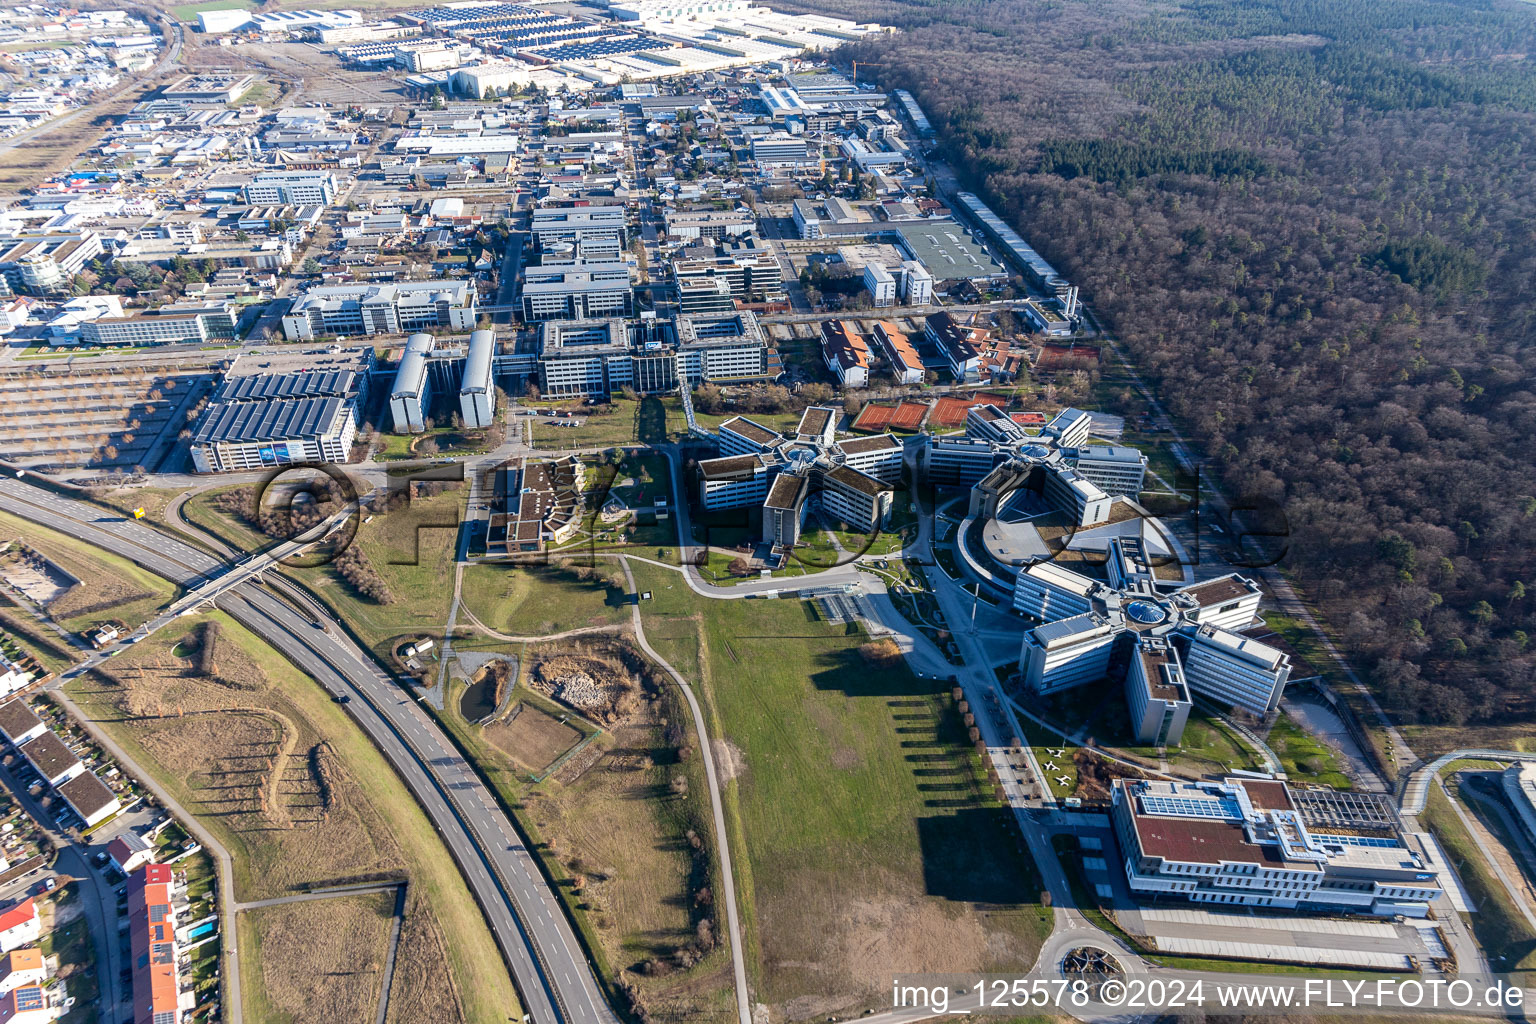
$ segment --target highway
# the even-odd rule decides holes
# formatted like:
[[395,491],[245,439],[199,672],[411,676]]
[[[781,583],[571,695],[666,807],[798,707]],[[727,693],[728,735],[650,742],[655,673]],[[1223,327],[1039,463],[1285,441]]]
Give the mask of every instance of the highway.
[[[218,606],[269,643],[339,699],[404,780],[435,825],[477,899],[517,983],[527,1013],[535,1024],[617,1024],[580,944],[530,853],[494,796],[426,711],[316,606],[305,615],[261,585],[248,579],[217,593]],[[136,522],[14,479],[0,479],[0,509],[70,534],[182,585],[224,573],[229,567],[204,551]],[[94,659],[65,673],[68,678],[88,669]]]

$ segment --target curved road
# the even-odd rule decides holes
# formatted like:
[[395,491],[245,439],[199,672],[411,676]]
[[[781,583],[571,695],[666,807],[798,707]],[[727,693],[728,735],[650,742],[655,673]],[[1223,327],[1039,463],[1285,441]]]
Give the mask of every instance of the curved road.
[[[516,979],[524,1007],[536,1024],[616,1024],[617,1020],[558,901],[545,882],[535,860],[490,791],[433,720],[402,687],[336,628],[317,629],[315,623],[253,581],[217,596],[221,607],[280,651],[333,695],[348,697],[347,709],[401,776],[431,818],[465,876]],[[139,524],[13,479],[0,480],[0,508],[55,529],[64,526],[75,537],[125,557],[179,584],[227,567],[203,551]]]

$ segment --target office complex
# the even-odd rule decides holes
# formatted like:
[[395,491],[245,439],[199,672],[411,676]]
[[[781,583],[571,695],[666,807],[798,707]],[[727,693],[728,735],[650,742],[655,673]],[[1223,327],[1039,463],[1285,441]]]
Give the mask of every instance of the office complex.
[[309,340],[319,337],[395,334],[442,329],[465,331],[475,328],[478,295],[473,283],[460,280],[324,286],[310,288],[281,319],[285,335],[290,340]]
[[82,344],[108,346],[146,346],[166,344],[201,344],[213,341],[226,341],[234,338],[237,318],[232,305],[223,302],[207,304],[186,303],[168,305],[127,317],[106,317],[82,322],[79,327],[79,339]]
[[1373,794],[1292,788],[1281,780],[1231,778],[1202,782],[1116,779],[1113,787],[1111,816],[1131,890],[1141,896],[1183,898],[1195,903],[1422,918],[1442,890],[1419,837],[1406,833],[1389,800]]
[[770,375],[768,345],[754,314],[747,312],[626,320],[618,318],[547,322],[542,329],[538,367],[541,391],[547,396],[606,395],[627,387],[641,393],[657,393],[710,381],[748,382],[767,379]]
[[521,314],[524,321],[530,323],[552,320],[571,320],[630,315],[634,309],[629,267],[625,262],[614,262],[540,265],[525,268],[521,294]]
[[409,337],[390,390],[389,406],[393,428],[396,433],[421,433],[427,428],[432,397],[432,384],[427,366],[427,360],[436,345],[430,335],[418,334]]
[[244,188],[245,201],[254,205],[268,205],[323,206],[330,205],[336,198],[336,180],[329,171],[289,171],[257,174]]
[[721,457],[698,462],[697,473],[700,501],[705,509],[761,508],[763,540],[777,548],[794,547],[808,514],[818,511],[830,519],[868,533],[878,529],[889,517],[894,487],[900,480],[904,456],[902,443],[889,434],[835,441],[836,410],[822,407],[806,408],[794,436],[786,436],[742,415],[723,422],[716,432]]

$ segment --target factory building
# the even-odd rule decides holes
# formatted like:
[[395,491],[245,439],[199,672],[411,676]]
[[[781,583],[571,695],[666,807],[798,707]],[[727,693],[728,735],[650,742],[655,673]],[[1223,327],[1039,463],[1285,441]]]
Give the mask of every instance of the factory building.
[[432,398],[432,388],[426,360],[435,347],[434,339],[428,334],[416,334],[409,337],[390,391],[389,406],[395,433],[421,433],[427,429]]
[[492,330],[479,330],[472,332],[459,394],[460,417],[467,429],[485,429],[493,424],[496,412],[496,390],[492,378],[492,369],[496,346],[495,335]]

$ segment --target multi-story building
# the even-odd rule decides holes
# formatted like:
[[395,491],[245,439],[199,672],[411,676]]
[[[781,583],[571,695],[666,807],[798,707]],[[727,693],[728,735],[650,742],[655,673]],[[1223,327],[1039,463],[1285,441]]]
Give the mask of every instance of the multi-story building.
[[925,470],[925,478],[930,484],[940,487],[973,487],[989,475],[1005,455],[1000,454],[996,446],[985,439],[960,436],[930,436],[926,440],[922,455],[922,464]]
[[823,359],[827,366],[838,378],[842,386],[852,388],[868,386],[870,366],[869,350],[854,321],[823,321],[821,325]]
[[883,357],[890,367],[893,376],[898,384],[922,384],[925,372],[920,356],[903,331],[893,321],[878,321],[873,328],[873,335]]
[[542,392],[548,396],[605,395],[629,386],[642,394],[675,390],[682,382],[691,387],[706,381],[756,381],[770,377],[767,341],[753,313],[743,311],[726,314],[683,316],[672,319],[547,321],[542,328],[538,365]]
[[541,208],[533,210],[530,230],[537,247],[541,252],[549,249],[557,243],[582,243],[589,251],[589,259],[616,258],[626,245],[625,209],[621,206],[589,206],[566,208]]
[[79,339],[82,344],[110,346],[120,345],[147,346],[166,344],[201,344],[213,341],[233,339],[238,319],[230,303],[193,304],[186,303],[161,307],[137,315],[117,318],[108,317],[82,322],[79,329]]
[[1192,705],[1176,648],[1164,638],[1145,636],[1136,638],[1129,654],[1125,683],[1125,694],[1132,736],[1137,744],[1161,747],[1177,746],[1180,742]]
[[707,460],[699,465],[701,503],[705,509],[713,510],[761,505],[767,495],[770,483],[776,476],[772,462],[758,455],[741,454]]
[[301,462],[346,462],[367,400],[369,374],[373,366],[372,348],[339,353],[298,354],[291,360],[289,372],[269,371],[256,362],[237,360],[197,422],[189,445],[195,470],[199,472],[238,471]]
[[244,187],[245,201],[254,205],[309,205],[328,206],[335,200],[337,187],[334,175],[327,171],[260,172]]
[[920,261],[909,260],[902,263],[902,296],[905,303],[912,306],[930,305],[934,300],[934,277]]
[[1026,685],[1034,694],[1047,695],[1105,678],[1119,629],[1106,618],[1090,613],[1085,613],[1045,623],[1024,633],[1019,670]]
[[784,173],[820,169],[821,157],[819,152],[812,153],[804,137],[785,134],[774,134],[751,141],[751,156],[758,173],[765,176],[776,176]]
[[680,240],[720,239],[751,234],[756,228],[756,217],[748,210],[690,210],[686,211],[668,211],[664,217],[666,232],[669,238]]
[[793,547],[805,518],[812,511],[867,533],[877,529],[890,517],[893,487],[900,482],[905,452],[900,440],[888,435],[835,440],[836,409],[812,406],[804,411],[795,434],[787,437],[743,416],[722,422],[717,433],[721,458],[701,460],[697,466],[701,502],[709,509],[761,507],[764,538],[775,546]]
[[1111,815],[1130,889],[1141,896],[1186,899],[1194,903],[1392,917],[1425,917],[1442,890],[1421,839],[1406,832],[1388,800],[1373,794],[1293,789],[1281,780],[1230,778],[1219,781],[1114,780]]
[[71,233],[55,232],[25,232],[5,241],[0,252],[0,271],[10,288],[19,293],[35,295],[61,295],[70,292],[75,277],[104,252],[100,236],[89,230]]
[[473,284],[465,281],[422,281],[387,284],[367,284],[314,287],[298,300],[281,320],[288,340],[309,340],[317,337],[395,334],[442,329],[471,331],[476,323],[478,294]]
[[979,374],[981,355],[979,346],[987,338],[987,332],[983,329],[961,324],[949,312],[939,312],[928,316],[925,321],[924,335],[937,349],[955,379],[963,382],[976,380]]
[[1143,488],[1148,461],[1148,457],[1136,449],[1115,445],[1087,445],[1064,454],[1081,476],[1098,486],[1107,493],[1134,496],[1138,495]]
[[435,346],[432,336],[418,333],[409,338],[399,363],[389,396],[389,405],[394,431],[398,433],[421,433],[427,429],[432,400],[432,384],[427,362]]
[[[684,254],[671,262],[673,284],[680,292],[691,286],[696,287],[704,281],[722,279],[727,283],[730,298],[746,301],[775,301],[783,298],[784,293],[781,267],[771,250],[754,238],[749,237],[717,247],[713,255],[698,256]],[[684,250],[689,253],[697,250]]]
[[539,266],[526,268],[521,293],[522,319],[529,323],[560,319],[569,320],[631,315],[633,305],[629,266],[621,262],[585,263],[573,266]]
[[897,294],[897,281],[888,269],[878,262],[871,261],[865,265],[863,276],[864,287],[870,293],[872,305],[877,308],[895,305]]
[[496,409],[496,390],[492,377],[493,364],[496,346],[494,330],[476,330],[471,336],[459,393],[460,413],[464,425],[471,429],[484,429],[493,425]]
[[1207,624],[1198,626],[1187,634],[1189,643],[1184,660],[1185,674],[1192,689],[1226,706],[1239,708],[1261,716],[1273,711],[1278,705],[1290,672],[1289,656],[1275,648],[1235,632]]
[[1049,621],[1086,614],[1093,609],[1092,595],[1099,585],[1097,581],[1049,561],[1038,561],[1025,566],[1019,573],[1014,586],[1013,608],[1032,618]]

